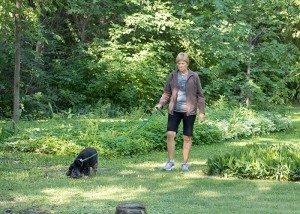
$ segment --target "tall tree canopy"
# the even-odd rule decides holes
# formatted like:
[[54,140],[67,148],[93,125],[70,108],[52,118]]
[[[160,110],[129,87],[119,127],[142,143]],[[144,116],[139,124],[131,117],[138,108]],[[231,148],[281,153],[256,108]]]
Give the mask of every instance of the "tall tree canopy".
[[[257,106],[270,103],[285,103],[299,100],[300,74],[299,58],[300,38],[300,3],[296,0],[270,0],[266,1],[254,0],[240,0],[236,1],[224,0],[205,1],[201,0],[177,1],[123,0],[95,0],[91,1],[77,0],[28,0],[22,2],[22,7],[20,44],[21,50],[21,68],[20,101],[23,115],[29,118],[47,116],[50,111],[57,111],[70,108],[74,111],[82,108],[93,107],[107,102],[127,110],[137,107],[148,109],[153,107],[158,100],[167,74],[175,68],[174,57],[181,51],[186,51],[192,58],[190,68],[200,74],[208,103],[212,103],[222,95],[235,102],[248,103]],[[16,8],[14,0],[0,0],[0,88],[1,92],[0,105],[2,113],[8,116],[12,114],[14,57],[14,31],[15,25],[13,17]]]

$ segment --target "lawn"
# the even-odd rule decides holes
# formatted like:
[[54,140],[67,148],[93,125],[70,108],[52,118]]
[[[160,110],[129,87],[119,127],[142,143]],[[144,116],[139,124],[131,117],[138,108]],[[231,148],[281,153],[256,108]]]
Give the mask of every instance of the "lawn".
[[192,148],[190,163],[190,171],[183,173],[179,171],[182,150],[178,149],[176,153],[177,169],[170,172],[162,172],[162,167],[166,160],[167,154],[163,152],[157,152],[133,158],[122,158],[110,160],[100,157],[100,165],[98,174],[87,179],[71,179],[66,177],[65,172],[75,156],[44,155],[18,152],[14,153],[5,153],[0,150],[0,180],[1,184],[0,197],[0,212],[5,213],[8,209],[15,213],[102,213],[114,213],[118,204],[131,201],[144,203],[147,213],[168,213],[173,214],[210,213],[273,213],[299,213],[300,189],[300,182],[269,181],[263,180],[245,180],[229,178],[210,177],[203,173],[207,158],[233,150],[252,142],[261,143],[265,142],[278,143],[292,143],[299,146],[300,132],[300,107],[292,109],[289,115],[293,122],[293,128],[287,131],[245,140],[238,140],[217,144],[196,146]]

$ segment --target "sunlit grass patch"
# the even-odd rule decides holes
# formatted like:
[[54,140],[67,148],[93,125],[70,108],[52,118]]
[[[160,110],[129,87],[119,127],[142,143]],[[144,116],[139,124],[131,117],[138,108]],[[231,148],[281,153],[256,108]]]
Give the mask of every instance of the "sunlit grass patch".
[[212,191],[202,191],[204,192],[200,192],[197,194],[196,195],[200,197],[209,198],[214,198],[219,197],[222,195],[218,192]]
[[[235,150],[240,150],[252,143],[263,144],[267,142],[272,144],[293,142],[295,146],[299,145],[300,133],[298,120],[294,120],[293,127],[287,131],[274,134],[268,134],[261,137],[257,136],[245,139],[233,139],[217,144],[209,144],[193,145],[189,162],[190,171],[184,173],[180,171],[180,165],[182,158],[182,148],[181,137],[177,142],[175,156],[177,167],[174,171],[166,172],[162,170],[167,158],[167,151],[157,151],[134,157],[123,157],[117,156],[110,158],[99,156],[99,167],[98,174],[85,179],[70,179],[64,173],[76,156],[76,154],[43,154],[5,151],[0,151],[0,212],[4,213],[10,207],[14,213],[32,213],[36,212],[55,213],[73,213],[77,214],[90,213],[115,213],[115,208],[119,203],[133,201],[144,203],[148,213],[170,213],[174,214],[191,213],[214,213],[230,214],[235,213],[294,213],[298,210],[299,194],[300,189],[299,182],[288,182],[269,180],[254,180],[205,175],[204,171],[207,167],[206,160],[217,155],[222,155]],[[47,124],[44,120],[40,131],[32,129],[34,135],[39,135]],[[72,137],[77,129],[63,135]],[[83,128],[82,138],[88,136],[88,132]],[[91,121],[91,126],[99,121]],[[165,144],[165,137],[161,143]]]

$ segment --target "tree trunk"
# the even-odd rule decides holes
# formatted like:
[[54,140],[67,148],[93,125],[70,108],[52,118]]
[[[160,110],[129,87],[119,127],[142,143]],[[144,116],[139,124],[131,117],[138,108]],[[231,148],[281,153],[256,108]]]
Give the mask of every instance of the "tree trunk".
[[254,47],[252,43],[253,40],[252,39],[250,35],[249,42],[249,49],[247,66],[246,81],[247,79],[246,95],[246,106],[249,107],[251,103],[251,97],[250,99],[251,91],[251,87],[249,83],[251,78],[251,59],[252,61],[251,57],[252,53]]
[[19,36],[20,38],[19,32],[20,34],[20,15],[21,1],[23,0],[16,0],[16,8],[17,8],[15,16],[15,62],[14,81],[14,86],[13,115],[13,128],[16,129],[16,125],[19,121],[20,115],[20,41]]
[[136,202],[126,202],[128,203],[123,203],[118,205],[116,208],[116,214],[146,214],[146,210],[144,205],[140,203]]
[[259,42],[259,36],[265,32],[265,29],[263,29],[258,32],[257,32],[252,38],[250,33],[249,35],[249,40],[248,44],[249,48],[248,56],[247,69],[246,78],[247,82],[246,93],[246,103],[247,107],[250,107],[251,103],[251,98],[253,95],[253,93],[250,82],[251,80],[251,72],[252,66],[251,68],[252,61],[252,57],[253,51],[255,47]]
[[[249,107],[251,103],[250,94],[250,89],[251,91],[249,84],[247,88],[246,91],[247,89],[246,96],[246,106]],[[248,63],[247,68],[247,73],[246,75],[247,83],[249,83],[251,74],[251,68],[250,63]]]

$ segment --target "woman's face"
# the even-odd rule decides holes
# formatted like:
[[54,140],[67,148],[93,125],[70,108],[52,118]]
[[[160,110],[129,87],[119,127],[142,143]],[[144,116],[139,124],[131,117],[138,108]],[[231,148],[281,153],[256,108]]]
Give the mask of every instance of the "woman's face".
[[187,65],[186,61],[180,60],[178,61],[177,62],[177,67],[180,72],[186,72],[188,69],[188,63]]

